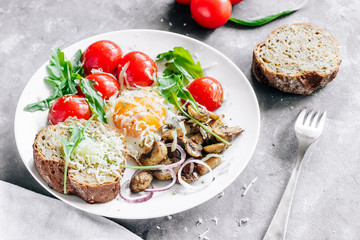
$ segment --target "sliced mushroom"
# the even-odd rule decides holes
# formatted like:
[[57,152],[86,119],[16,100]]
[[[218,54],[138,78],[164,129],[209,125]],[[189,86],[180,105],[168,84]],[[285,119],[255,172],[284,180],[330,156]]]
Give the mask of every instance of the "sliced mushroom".
[[199,133],[197,133],[189,139],[188,140],[185,145],[185,149],[189,155],[193,156],[194,157],[200,157],[203,147],[202,148],[203,140],[202,135]]
[[199,111],[195,111],[197,110],[190,104],[188,107],[188,112],[192,117],[201,122],[207,122],[209,118],[209,113],[206,109],[202,108],[199,107]]
[[152,146],[151,150],[146,153],[142,154],[139,159],[139,161],[142,165],[149,166],[156,165],[164,159],[167,155],[167,148],[164,142],[160,141],[155,141]]
[[150,173],[146,171],[142,171],[132,178],[131,182],[130,183],[130,188],[131,192],[139,192],[144,190],[149,187],[153,179],[153,177]]
[[209,115],[210,119],[215,120],[219,119],[219,116],[216,114],[212,112],[209,112]]
[[221,119],[217,119],[219,120],[209,122],[211,127],[212,127],[213,132],[219,136],[227,141],[232,141],[233,137],[238,134],[242,133],[244,131],[239,127],[238,126],[230,127],[226,126],[225,123],[222,122]]
[[204,147],[204,151],[208,153],[214,153],[218,154],[223,152],[226,148],[226,144],[224,143],[215,143],[217,144],[208,145]]
[[[205,163],[212,169],[213,169],[218,166],[221,162],[221,158],[219,157],[211,157],[207,160],[203,162]],[[202,175],[203,175],[209,172],[209,170],[206,166],[199,164],[198,163],[197,168],[198,172]]]
[[[157,171],[153,171],[153,176],[157,178],[159,180],[167,180],[172,178],[172,176],[169,171],[165,170],[155,170]],[[158,164],[169,165],[176,162],[178,159],[175,158],[171,159],[167,157]],[[176,167],[178,168],[173,168],[176,174],[177,173],[180,167]],[[179,158],[180,160],[180,157]]]
[[184,133],[183,133],[182,129],[178,128],[179,129],[171,129],[167,130],[162,133],[161,138],[166,142],[171,141],[171,143],[174,139],[173,135],[174,133],[172,132],[176,131],[176,134],[178,138],[180,138],[184,137]]
[[181,177],[184,181],[188,183],[196,181],[199,179],[199,173],[197,172],[197,168],[196,168],[194,163],[189,163],[183,168]]

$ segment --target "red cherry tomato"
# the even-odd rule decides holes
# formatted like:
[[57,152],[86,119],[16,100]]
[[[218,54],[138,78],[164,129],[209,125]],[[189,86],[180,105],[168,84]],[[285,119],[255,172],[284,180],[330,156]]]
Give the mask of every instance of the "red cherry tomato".
[[232,5],[234,5],[239,3],[243,0],[230,0]]
[[120,60],[122,56],[122,51],[119,46],[112,42],[107,40],[103,40],[94,43],[89,46],[85,51],[82,56],[82,60],[84,63],[84,69],[87,74],[91,74],[91,69],[102,69],[103,72],[111,73],[112,74],[118,65]]
[[223,25],[227,22],[230,17],[232,10],[232,6],[230,0],[192,0],[190,6],[192,16],[197,23],[202,26],[208,28],[217,28]]
[[51,107],[49,111],[49,115],[48,117],[50,124],[57,124],[57,123],[65,121],[68,117],[75,117],[79,119],[84,119],[88,120],[91,116],[91,111],[89,106],[85,98],[82,97],[77,95],[67,95],[61,97],[57,99]]
[[[124,80],[128,82],[130,86],[134,87],[135,86],[143,86],[143,87],[152,85],[154,81],[153,76],[157,72],[157,68],[155,63],[149,56],[144,53],[137,51],[133,51],[125,55],[121,60],[115,75],[120,81],[124,81]],[[121,73],[124,67],[127,69],[125,70],[126,75],[126,79],[122,79]],[[122,83],[126,86],[126,82]]]
[[[98,83],[94,85],[95,90],[97,90],[101,95],[104,100],[108,100],[111,96],[116,95],[120,92],[120,87],[119,83],[115,77],[109,74],[103,73],[95,73],[87,76],[85,77]],[[78,95],[85,97],[85,96],[78,85],[77,89],[78,91]]]
[[192,0],[174,0],[177,2],[184,5],[190,5],[191,1]]
[[191,83],[189,84],[187,88],[197,102],[205,107],[208,111],[213,111],[220,107],[222,103],[223,99],[223,90],[221,85],[216,79],[209,77],[202,77],[195,80]]

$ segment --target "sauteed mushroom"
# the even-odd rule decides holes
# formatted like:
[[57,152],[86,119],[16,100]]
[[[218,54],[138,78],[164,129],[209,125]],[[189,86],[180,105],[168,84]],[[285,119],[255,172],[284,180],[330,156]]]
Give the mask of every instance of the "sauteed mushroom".
[[183,168],[181,177],[185,182],[189,183],[197,181],[199,179],[199,175],[197,171],[197,169],[194,163],[189,163]]
[[208,145],[204,147],[204,151],[208,153],[214,153],[218,154],[223,152],[226,148],[226,144],[224,143],[215,143],[217,144]]
[[214,133],[215,133],[222,138],[228,141],[232,141],[233,137],[238,134],[242,133],[243,131],[240,127],[234,126],[236,127],[229,127],[225,125],[225,123],[220,120],[222,119],[218,119],[218,120],[210,122],[210,126],[211,126]]
[[142,165],[149,166],[156,165],[164,159],[167,155],[167,148],[165,144],[161,141],[154,141],[151,150],[146,153],[142,154],[139,159],[139,161]]
[[[205,163],[212,169],[213,169],[221,163],[221,158],[219,157],[211,157],[207,160],[203,162]],[[197,168],[198,172],[202,175],[203,175],[209,172],[209,170],[206,166],[199,164],[198,163]]]
[[201,122],[207,122],[209,118],[209,112],[205,109],[199,107],[199,112],[197,112],[195,108],[190,104],[188,107],[188,113],[194,118]]
[[149,187],[153,179],[153,177],[150,173],[146,171],[142,171],[132,178],[131,182],[130,183],[130,190],[133,192],[139,192],[144,190]]
[[203,148],[202,145],[204,140],[203,139],[201,134],[199,133],[197,133],[189,139],[188,140],[186,143],[185,148],[188,154],[194,157],[199,157],[201,156],[201,152]]

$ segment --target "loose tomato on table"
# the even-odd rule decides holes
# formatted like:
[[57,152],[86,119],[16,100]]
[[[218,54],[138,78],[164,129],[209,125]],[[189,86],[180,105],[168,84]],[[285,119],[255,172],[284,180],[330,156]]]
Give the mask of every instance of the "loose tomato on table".
[[84,62],[83,66],[87,74],[91,74],[91,69],[100,69],[104,72],[113,74],[116,68],[117,67],[122,56],[122,51],[120,47],[116,44],[110,41],[106,40],[102,40],[94,43],[89,46],[85,51],[82,56],[82,62]]
[[223,89],[221,85],[216,79],[209,77],[203,77],[196,79],[187,86],[187,88],[197,102],[205,107],[208,111],[213,111],[220,107],[223,101]]
[[232,10],[232,5],[230,0],[191,0],[190,8],[192,16],[197,23],[202,26],[208,28],[217,28],[223,25],[227,22],[230,17]]
[[57,123],[65,121],[68,117],[75,117],[79,119],[84,119],[88,120],[91,116],[92,115],[90,107],[85,98],[82,97],[77,95],[66,95],[57,99],[51,107],[49,111],[49,114],[48,119],[51,125],[52,124],[57,124]]
[[[122,76],[120,76],[122,72],[126,73],[126,80],[131,87],[139,86],[145,87],[152,85],[154,81],[153,77],[157,71],[157,67],[155,62],[149,56],[144,53],[138,51],[134,51],[126,54],[121,60],[117,70],[115,74],[119,81],[123,81]],[[128,83],[123,82],[124,86]]]
[[[96,82],[95,86],[94,84],[94,89],[100,93],[102,98],[105,100],[107,100],[114,95],[118,95],[120,91],[120,87],[119,83],[116,78],[112,75],[105,73],[94,73],[87,76],[85,77],[88,79]],[[78,85],[77,89],[79,95],[85,97],[85,96]]]

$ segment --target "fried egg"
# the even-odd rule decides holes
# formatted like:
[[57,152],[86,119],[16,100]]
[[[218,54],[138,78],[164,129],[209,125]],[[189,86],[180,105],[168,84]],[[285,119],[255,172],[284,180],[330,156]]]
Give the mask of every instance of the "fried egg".
[[169,122],[169,119],[173,119],[177,114],[175,111],[173,106],[169,105],[156,89],[149,87],[144,88],[128,89],[123,90],[121,94],[117,98],[113,98],[107,101],[106,112],[106,116],[108,123],[120,131],[125,138],[128,149],[133,157],[137,158],[144,150],[145,146],[151,146],[154,140],[160,140],[160,136],[155,132],[160,128]]

